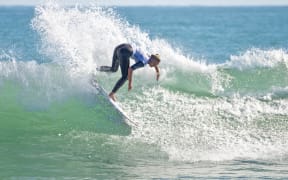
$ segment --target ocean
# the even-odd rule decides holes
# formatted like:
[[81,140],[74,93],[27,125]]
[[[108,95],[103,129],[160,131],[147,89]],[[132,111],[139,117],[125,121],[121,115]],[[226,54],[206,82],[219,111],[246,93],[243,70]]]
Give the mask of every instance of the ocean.
[[[64,6],[53,1],[35,6],[0,6],[0,179],[22,180],[45,179],[162,179],[288,179],[288,7],[101,7],[97,5],[82,5]],[[97,66],[110,65],[115,45],[126,42],[131,43],[151,53],[159,53],[161,57],[160,70],[161,76],[157,83],[154,69],[147,67],[135,71],[133,78],[133,89],[128,93],[126,83],[117,93],[118,102],[127,115],[138,125],[129,127],[120,122],[124,119],[91,84],[91,79],[96,79],[99,85],[110,91],[120,76],[120,70],[116,73],[105,73],[96,71]]]

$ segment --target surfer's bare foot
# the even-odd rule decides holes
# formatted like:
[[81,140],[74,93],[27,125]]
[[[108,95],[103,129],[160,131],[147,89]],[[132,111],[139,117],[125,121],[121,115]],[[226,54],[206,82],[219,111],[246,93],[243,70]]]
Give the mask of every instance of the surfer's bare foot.
[[112,100],[116,102],[116,99],[114,94],[116,93],[111,92],[109,95],[109,96]]

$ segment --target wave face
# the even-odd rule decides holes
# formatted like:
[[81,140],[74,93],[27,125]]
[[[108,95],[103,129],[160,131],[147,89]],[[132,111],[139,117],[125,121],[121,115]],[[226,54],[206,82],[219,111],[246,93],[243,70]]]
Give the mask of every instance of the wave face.
[[[282,160],[287,158],[288,120],[288,52],[284,49],[267,49],[251,48],[240,54],[231,55],[225,63],[206,63],[201,59],[186,55],[164,39],[151,37],[137,26],[130,24],[112,9],[95,6],[85,7],[63,7],[52,1],[35,7],[35,15],[31,22],[31,26],[40,37],[39,52],[46,58],[43,62],[35,61],[19,61],[13,54],[2,51],[0,55],[0,93],[1,135],[7,149],[14,146],[5,141],[5,138],[14,138],[30,151],[22,159],[34,159],[37,152],[47,162],[57,162],[60,169],[64,164],[56,159],[61,157],[67,160],[75,160],[83,166],[88,171],[92,162],[110,169],[109,162],[114,165],[121,162],[128,166],[135,166],[135,158],[143,162],[156,162],[162,164],[170,162],[200,162],[204,161],[215,162],[241,159]],[[159,53],[161,57],[161,79],[156,83],[154,69],[146,68],[135,71],[132,91],[128,93],[125,86],[116,94],[122,109],[139,125],[131,130],[116,123],[120,116],[112,113],[114,111],[97,93],[91,84],[91,77],[95,77],[101,86],[110,90],[119,77],[120,73],[108,74],[95,72],[97,66],[110,64],[114,47],[126,41],[152,53]],[[42,169],[40,173],[50,173],[54,171],[47,167],[46,171]],[[43,144],[40,149],[33,149],[33,144]],[[74,171],[72,166],[64,165],[67,170]],[[108,134],[129,135],[126,137],[113,136]],[[71,177],[77,177],[77,171],[70,173]],[[25,144],[20,138],[30,139]],[[21,152],[17,150],[16,155],[21,156]],[[60,176],[66,172],[58,171]],[[11,128],[16,133],[10,134]]]

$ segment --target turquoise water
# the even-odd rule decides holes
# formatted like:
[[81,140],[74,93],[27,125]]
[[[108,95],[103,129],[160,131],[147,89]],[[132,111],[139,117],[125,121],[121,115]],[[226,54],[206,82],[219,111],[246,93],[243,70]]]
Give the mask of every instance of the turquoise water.
[[[286,179],[288,175],[288,113],[288,45],[288,7],[131,7],[101,8],[97,6],[81,6],[63,7],[54,1],[35,7],[0,7],[0,168],[0,179],[230,179],[234,178],[251,179]],[[106,65],[111,63],[113,48],[121,42],[135,43],[153,53],[159,53],[162,58],[160,67],[161,75],[159,82],[155,81],[154,71],[148,67],[135,72],[133,90],[128,93],[126,85],[116,94],[122,108],[137,125],[130,128],[122,123],[123,119],[95,89],[91,84],[91,78],[95,77],[101,86],[110,91],[121,73],[109,74],[95,72],[96,65]]]

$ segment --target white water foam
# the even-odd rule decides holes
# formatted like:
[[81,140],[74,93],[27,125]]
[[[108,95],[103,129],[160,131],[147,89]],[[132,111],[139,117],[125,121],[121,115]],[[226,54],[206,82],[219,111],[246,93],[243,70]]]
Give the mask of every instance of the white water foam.
[[271,159],[286,156],[288,145],[286,141],[288,137],[286,119],[288,112],[287,100],[269,103],[261,101],[251,97],[245,97],[235,96],[231,98],[219,98],[213,99],[199,98],[179,93],[173,93],[161,88],[147,89],[143,95],[139,95],[135,100],[129,100],[125,101],[125,106],[130,108],[130,114],[133,118],[138,120],[141,125],[138,129],[134,131],[133,137],[150,144],[157,144],[164,151],[168,153],[170,160],[175,161],[186,161],[190,162],[210,160],[211,161],[221,161],[225,160],[250,158],[255,159]]
[[251,69],[257,68],[258,67],[271,68],[282,64],[288,68],[288,52],[282,49],[264,50],[253,48],[238,56],[234,55],[230,57],[230,60],[226,63],[223,66],[227,68],[236,68],[240,70]]

